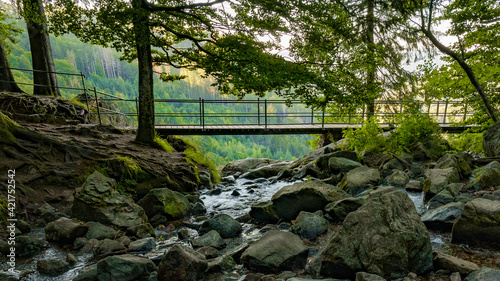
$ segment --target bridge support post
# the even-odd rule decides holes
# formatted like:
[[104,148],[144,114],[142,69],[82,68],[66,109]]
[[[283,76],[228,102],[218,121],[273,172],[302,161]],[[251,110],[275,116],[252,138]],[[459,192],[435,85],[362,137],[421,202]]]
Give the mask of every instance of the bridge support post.
[[202,124],[202,101],[200,96],[199,99],[199,120],[201,129],[203,127]]
[[260,98],[257,99],[258,115],[258,123],[259,127],[261,125],[260,120]]
[[98,100],[96,88],[94,86],[94,92],[96,103],[97,110],[99,122],[99,125],[103,125],[102,124],[100,113],[99,103]]
[[445,105],[443,120],[443,124],[447,123],[446,122],[446,118],[447,112],[448,102],[446,102]]
[[267,99],[265,99],[265,129],[267,132]]

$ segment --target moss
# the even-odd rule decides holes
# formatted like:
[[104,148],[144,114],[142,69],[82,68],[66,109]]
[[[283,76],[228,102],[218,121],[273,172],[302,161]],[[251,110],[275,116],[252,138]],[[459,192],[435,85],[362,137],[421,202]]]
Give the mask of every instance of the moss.
[[156,133],[155,132],[154,143],[155,143],[163,150],[170,153],[174,151],[173,147],[168,143],[168,141],[162,138]]
[[[214,183],[220,183],[221,179],[215,163],[209,159],[207,159],[203,153],[199,152],[194,148],[190,147],[191,148],[187,148],[184,152],[186,156],[186,161],[187,161],[191,163],[195,162],[201,164],[205,166],[209,169],[212,174]],[[196,170],[196,175],[198,178],[198,173]]]
[[2,226],[6,225],[7,220],[7,216],[8,210],[7,211],[8,206],[8,202],[6,197],[2,194],[0,194],[0,226]]
[[13,144],[16,140],[16,139],[12,133],[12,131],[14,128],[19,126],[17,123],[12,120],[7,116],[1,112],[0,113],[0,143],[9,144]]
[[128,156],[124,156],[118,155],[116,159],[124,163],[125,166],[127,171],[126,172],[128,176],[128,178],[133,178],[133,177],[138,175],[144,173],[144,172],[137,162],[135,160]]

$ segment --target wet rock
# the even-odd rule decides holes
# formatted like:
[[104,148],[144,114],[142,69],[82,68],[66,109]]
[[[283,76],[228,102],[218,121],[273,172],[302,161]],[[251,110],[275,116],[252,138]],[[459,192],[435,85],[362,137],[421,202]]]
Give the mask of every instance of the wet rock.
[[308,249],[298,236],[289,232],[283,232],[275,230],[268,232],[257,241],[248,247],[242,255],[241,260],[246,266],[259,272],[278,273],[284,270],[303,269],[307,261]]
[[275,212],[279,218],[288,221],[295,219],[301,211],[313,212],[324,209],[327,204],[350,196],[345,192],[334,186],[318,181],[309,181],[305,182],[300,182],[281,188],[277,193],[273,195],[272,200]]
[[348,172],[344,177],[340,183],[339,186],[342,190],[346,191],[350,194],[355,196],[361,193],[367,189],[371,185],[377,185],[381,179],[379,171],[375,169],[363,166],[354,169]]
[[195,247],[203,247],[208,246],[220,249],[221,248],[225,245],[224,241],[217,231],[213,230],[212,230],[195,239],[191,242],[194,248]]
[[371,274],[366,272],[357,272],[356,275],[355,281],[385,281],[386,279],[380,276],[375,274]]
[[227,255],[223,255],[225,256],[218,257],[210,260],[208,260],[208,264],[207,273],[217,272],[228,271],[232,269],[236,266],[236,263],[232,257]]
[[362,166],[359,162],[351,160],[346,158],[336,157],[330,157],[328,161],[328,166],[331,173],[336,174],[343,172],[345,173],[349,171]]
[[16,275],[2,272],[0,272],[0,280],[5,281],[18,281],[19,279]]
[[347,278],[354,279],[356,272],[362,271],[375,274],[389,279],[402,278],[410,272],[422,274],[432,269],[432,252],[429,235],[416,210],[413,203],[405,192],[391,188],[380,188],[370,193],[367,202],[356,211],[352,212],[346,217],[340,230],[330,241],[322,255],[321,275],[336,278]]
[[199,188],[203,189],[204,188],[210,188],[213,186],[210,173],[209,173],[205,171],[202,171],[198,173],[199,179]]
[[447,204],[451,203],[455,201],[455,197],[447,190],[442,190],[437,194],[430,199],[428,203],[428,205],[429,209],[433,209]]
[[474,171],[476,177],[472,184],[473,188],[477,191],[478,190],[482,190],[486,189],[500,185],[500,164],[498,161],[494,161],[481,168]]
[[156,268],[154,262],[147,258],[140,257],[126,254],[127,255],[123,255],[106,257],[97,263],[97,280],[107,280],[111,281],[114,280],[127,281],[138,280],[141,278],[147,278]]
[[80,272],[73,280],[74,281],[94,281],[98,280],[97,273],[97,264],[92,264],[87,267],[83,269]]
[[458,171],[454,168],[448,168],[444,169],[430,169],[425,172],[425,179],[423,187],[423,190],[427,199],[431,198],[443,190],[447,188],[450,183],[455,183],[459,182],[460,178]]
[[38,260],[37,263],[37,270],[38,270],[40,274],[45,275],[52,276],[56,276],[60,275],[65,272],[69,269],[69,265],[66,261],[57,259],[50,259],[48,260]]
[[99,242],[100,241],[95,239],[87,240],[87,238],[85,243],[78,252],[79,256],[81,254],[87,253],[90,253]]
[[94,246],[92,250],[94,255],[101,255],[106,254],[117,251],[124,250],[126,249],[125,246],[117,241],[109,239],[105,239],[97,242]]
[[81,249],[88,241],[89,240],[84,237],[77,237],[73,243],[73,250],[75,250],[76,251]]
[[203,255],[207,259],[212,259],[218,257],[219,253],[219,251],[213,247],[207,246],[203,246],[195,251]]
[[85,236],[88,239],[95,239],[99,240],[108,239],[114,239],[117,233],[117,231],[110,227],[109,227],[97,222],[89,222],[87,223],[89,227],[89,228]]
[[192,206],[191,210],[191,214],[199,215],[204,214],[207,212],[206,207],[203,203],[199,202],[197,202]]
[[165,216],[169,219],[180,219],[187,215],[191,208],[191,206],[189,202],[185,196],[179,192],[173,191],[167,188],[159,188],[151,190],[145,197],[138,201],[138,205],[142,207],[148,217],[152,217],[155,215],[160,214]]
[[297,217],[291,229],[292,232],[298,235],[303,239],[307,239],[312,240],[316,239],[318,236],[324,233],[328,230],[329,223],[323,216],[322,212],[320,211],[313,213],[302,211]]
[[82,222],[74,221],[70,219],[62,217],[55,221],[49,223],[45,228],[45,233],[48,241],[55,241],[55,242],[72,244],[77,237],[81,237],[85,235],[88,230],[88,225]]
[[406,190],[412,192],[421,192],[423,187],[423,182],[421,181],[411,181],[407,183],[405,187]]
[[332,202],[325,207],[325,212],[335,221],[343,221],[348,214],[356,210],[360,207],[366,202],[367,198],[365,195],[360,197],[350,197],[342,199],[336,202]]
[[256,222],[260,224],[277,223],[279,220],[278,215],[277,215],[272,201],[267,201],[263,202],[260,202],[253,205],[251,207],[249,214]]
[[30,232],[31,231],[31,227],[30,226],[26,221],[22,220],[18,220],[16,226],[21,232],[22,234],[26,234]]
[[213,218],[206,221],[202,224],[199,230],[199,234],[205,234],[212,230],[216,230],[222,238],[237,237],[242,231],[242,226],[233,218],[226,214],[218,214]]
[[240,196],[241,194],[236,190],[232,190],[234,191],[230,194],[233,196]]
[[46,223],[48,223],[58,219],[64,216],[63,214],[56,211],[49,203],[46,203],[40,207],[39,210],[41,212],[41,216]]
[[489,127],[483,135],[483,147],[485,155],[485,157],[495,157],[500,156],[500,122],[496,122],[495,124]]
[[258,168],[272,164],[279,163],[283,161],[276,160],[251,158],[247,158],[245,159],[232,161],[222,168],[221,173],[223,177],[231,176],[238,173],[242,174]]
[[196,281],[201,279],[208,266],[208,264],[204,256],[187,247],[176,244],[168,251],[164,254],[160,262],[157,273],[159,281]]
[[458,243],[467,242],[472,244],[482,242],[493,243],[500,244],[500,201],[495,201],[479,198],[465,204],[464,211],[455,223],[454,223],[452,231],[452,243]]
[[116,241],[120,243],[126,247],[130,246],[131,240],[128,236],[124,235],[122,235],[122,236],[116,239]]
[[451,272],[457,272],[464,276],[468,275],[474,271],[481,269],[477,264],[455,257],[444,253],[438,250],[433,249],[433,261],[435,270],[439,269],[443,269],[448,270]]
[[69,253],[68,254],[66,258],[66,262],[70,265],[72,265],[76,264],[77,260],[75,256],[73,254]]
[[500,280],[500,270],[498,269],[494,269],[486,267],[482,267],[480,270],[472,272],[472,273],[467,276],[464,280],[465,281],[495,281]]
[[[390,175],[396,170],[402,171],[405,167],[402,165],[400,161],[399,161],[395,158],[391,158],[387,160],[382,162],[379,169],[381,172],[383,177],[387,177]],[[387,155],[387,157],[390,157],[390,155]]]
[[398,170],[393,170],[392,174],[387,177],[386,179],[389,185],[390,185],[398,187],[405,187],[406,185],[409,181],[409,177],[404,171]]
[[459,202],[451,203],[439,207],[435,209],[430,210],[423,214],[421,218],[427,228],[435,230],[447,231],[451,231],[453,224],[463,212],[465,203]]
[[[154,249],[156,244],[155,241],[156,240],[152,237],[147,237],[149,238],[145,238],[130,242],[128,249],[132,251],[139,251],[148,252]],[[123,244],[119,242],[119,243],[123,245]]]
[[235,177],[232,175],[228,175],[230,176],[223,177],[221,180],[224,185],[228,185],[236,183]]
[[33,256],[40,253],[43,248],[45,248],[45,242],[43,239],[35,237],[31,235],[22,235],[16,237],[16,256],[23,257],[28,257]]
[[436,163],[434,167],[435,169],[439,169],[454,168],[458,171],[461,179],[466,179],[471,175],[472,171],[471,167],[472,163],[472,158],[469,154],[463,153],[457,154],[447,154],[440,158]]
[[120,194],[115,190],[116,182],[115,180],[104,176],[98,172],[94,172],[76,192],[74,198],[71,213],[73,217],[85,221],[93,221],[101,223],[105,225],[112,225],[121,228],[134,230],[134,236],[141,237],[145,234],[138,231],[147,232],[151,237],[155,235],[154,230],[151,226],[147,224],[147,218],[142,208],[134,202],[132,198]]
[[283,170],[287,168],[290,163],[291,162],[285,161],[281,162],[278,162],[263,166],[257,167],[259,168],[254,169],[242,174],[241,177],[246,179],[269,178],[276,176]]

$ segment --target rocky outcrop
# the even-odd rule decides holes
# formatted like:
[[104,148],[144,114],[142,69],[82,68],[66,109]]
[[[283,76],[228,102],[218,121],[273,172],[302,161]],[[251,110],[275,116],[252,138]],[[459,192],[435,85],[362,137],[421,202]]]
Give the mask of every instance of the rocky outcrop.
[[64,217],[52,222],[51,222],[45,227],[45,231],[46,235],[48,241],[53,241],[57,242],[62,243],[72,244],[75,239],[83,236],[87,233],[89,226],[82,222],[74,221],[70,219]]
[[239,222],[234,219],[226,214],[221,214],[214,216],[214,218],[204,221],[199,230],[199,233],[202,234],[208,233],[209,231],[214,230],[218,232],[222,238],[238,237],[242,231],[242,227]]
[[377,185],[381,179],[379,171],[375,169],[363,166],[354,169],[348,172],[344,177],[338,186],[343,190],[354,196],[359,194],[366,190],[367,188],[372,187]]
[[88,177],[82,187],[76,190],[71,211],[72,217],[85,221],[92,221],[99,222],[106,225],[111,225],[128,230],[132,234],[142,238],[146,235],[155,236],[154,229],[147,222],[147,218],[143,209],[138,205],[129,197],[119,194],[115,189],[116,181],[103,175],[96,171]]
[[149,218],[153,218],[156,215],[162,215],[169,219],[175,220],[180,219],[187,215],[191,208],[191,206],[188,200],[184,195],[179,192],[173,191],[167,188],[158,188],[150,191],[147,195],[136,203],[143,208],[146,214]]
[[358,162],[346,158],[338,157],[330,157],[328,161],[328,166],[331,173],[336,174],[343,172],[346,173],[353,169],[363,166]]
[[318,236],[326,232],[328,229],[329,224],[327,220],[323,217],[323,213],[320,211],[313,213],[301,211],[295,220],[293,225],[291,229],[292,232],[298,235],[303,239],[307,239],[312,240],[316,239]]
[[322,255],[321,274],[325,276],[336,278],[347,278],[354,279],[356,272],[362,271],[374,274],[390,279],[403,278],[410,272],[422,274],[432,269],[432,253],[429,235],[412,202],[406,193],[389,187],[376,190],[369,195],[367,202],[356,211],[352,212],[346,217],[340,230],[330,241]]
[[158,281],[194,281],[201,280],[208,266],[208,264],[204,256],[187,247],[176,244],[168,251],[164,254],[160,262],[157,273]]
[[437,194],[447,187],[451,183],[455,183],[459,182],[460,178],[458,171],[454,168],[447,168],[445,169],[430,169],[425,172],[425,179],[423,187],[423,190],[427,199],[429,199],[433,196]]
[[345,198],[335,202],[328,204],[325,208],[325,212],[335,221],[343,221],[350,212],[356,211],[360,207],[366,202],[367,198],[365,195],[360,197],[351,197]]
[[475,179],[471,185],[475,190],[479,190],[488,189],[492,187],[500,186],[500,163],[497,161],[493,161],[487,165],[474,171]]
[[433,260],[435,269],[443,269],[448,270],[451,272],[457,272],[464,276],[468,275],[474,271],[480,270],[480,267],[476,264],[444,253],[438,250],[434,249],[433,252]]
[[139,280],[142,278],[148,277],[151,273],[155,271],[156,269],[154,262],[147,258],[140,257],[126,254],[128,255],[112,256],[108,257],[102,260],[97,263],[97,280],[115,280],[126,281]]
[[334,202],[343,198],[349,197],[349,195],[335,186],[324,183],[320,181],[309,181],[305,182],[301,182],[286,186],[279,190],[272,198],[273,206],[278,218],[290,221],[296,218],[301,211],[314,212],[318,210],[323,210],[326,205],[331,202]]
[[471,175],[472,171],[471,167],[472,163],[472,158],[469,154],[463,153],[458,154],[447,154],[440,158],[436,163],[434,167],[435,169],[439,169],[454,168],[459,172],[460,178],[464,179]]
[[117,234],[117,231],[110,227],[97,222],[89,222],[87,223],[89,227],[85,237],[90,240],[91,239],[103,240],[104,239],[114,239]]
[[284,161],[256,158],[247,158],[245,159],[232,161],[222,168],[221,173],[222,177],[238,175],[237,176],[242,174],[261,167],[282,162]]
[[482,242],[500,244],[500,201],[496,200],[495,201],[486,199],[478,198],[466,203],[463,212],[456,222],[454,223],[452,231],[452,243],[458,243],[467,242],[473,244]]
[[308,249],[298,236],[289,232],[285,232],[274,230],[268,232],[257,241],[248,247],[241,256],[241,260],[245,266],[260,272],[278,273],[285,270],[301,269],[305,267],[308,255]]
[[462,213],[464,209],[464,203],[460,202],[456,202],[454,203],[450,203],[439,207],[435,209],[430,210],[423,214],[421,218],[425,225],[430,229],[445,231],[451,231],[454,223]]
[[290,162],[286,161],[282,161],[284,162],[278,162],[263,166],[257,167],[259,168],[254,169],[242,174],[241,177],[248,179],[267,178],[273,177],[276,176],[290,165]]
[[40,274],[44,275],[53,276],[57,276],[65,272],[69,269],[69,265],[66,261],[58,259],[49,259],[47,260],[38,260],[37,263],[37,269]]
[[398,187],[405,187],[407,183],[408,183],[410,179],[409,177],[404,171],[398,170],[395,169],[387,178],[386,176],[387,183],[390,185]]
[[483,135],[483,146],[484,152],[486,157],[495,157],[500,156],[500,122],[498,122],[493,125],[487,129],[487,130]]

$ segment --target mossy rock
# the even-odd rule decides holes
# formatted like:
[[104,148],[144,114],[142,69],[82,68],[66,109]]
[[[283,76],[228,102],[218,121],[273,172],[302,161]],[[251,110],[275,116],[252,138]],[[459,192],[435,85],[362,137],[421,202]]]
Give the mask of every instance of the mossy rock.
[[145,197],[138,201],[138,204],[143,207],[148,217],[152,217],[158,214],[162,214],[171,219],[178,219],[182,218],[187,215],[191,208],[191,205],[186,197],[182,194],[178,192],[171,190],[167,188],[158,188],[150,191]]

